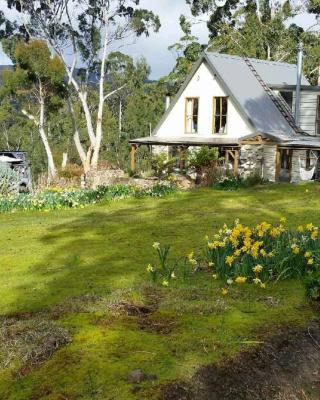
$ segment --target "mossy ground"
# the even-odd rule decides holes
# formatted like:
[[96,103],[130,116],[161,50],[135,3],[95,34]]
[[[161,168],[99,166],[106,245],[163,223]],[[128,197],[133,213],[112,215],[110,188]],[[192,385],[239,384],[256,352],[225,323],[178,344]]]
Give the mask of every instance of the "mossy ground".
[[[21,370],[24,365],[19,360],[10,367],[0,370],[0,398],[8,400],[48,399],[112,399],[123,400],[156,398],[159,385],[170,380],[191,376],[200,365],[220,361],[246,347],[252,346],[279,327],[304,325],[315,315],[305,299],[303,284],[297,281],[281,282],[264,290],[251,287],[234,288],[227,297],[222,297],[218,282],[203,272],[185,282],[175,282],[175,287],[164,288],[152,287],[145,271],[146,265],[154,259],[152,245],[154,241],[172,245],[174,254],[183,255],[203,245],[205,235],[237,218],[250,226],[263,220],[276,221],[284,215],[292,226],[307,222],[320,223],[320,187],[315,184],[302,185],[273,185],[233,192],[202,189],[162,199],[127,200],[75,210],[56,211],[47,213],[27,212],[0,216],[1,244],[1,278],[0,315],[4,317],[49,319],[70,331],[72,338],[71,343],[61,348],[42,364]],[[126,379],[129,372],[138,368],[157,376],[157,380],[144,383],[135,395]],[[136,304],[158,303],[151,315],[130,315],[116,308],[120,301]]]

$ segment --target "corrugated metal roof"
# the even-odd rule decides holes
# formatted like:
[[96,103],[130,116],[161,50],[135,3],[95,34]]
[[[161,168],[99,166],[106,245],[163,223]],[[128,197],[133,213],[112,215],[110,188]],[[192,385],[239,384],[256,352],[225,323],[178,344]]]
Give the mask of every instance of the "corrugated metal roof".
[[[273,86],[280,85],[290,85],[295,87],[297,82],[297,65],[282,62],[262,60],[257,59],[253,58],[248,58],[254,66],[257,71],[261,77],[268,85]],[[211,54],[217,57],[228,58],[236,61],[243,60],[243,57],[218,53],[210,52],[205,52],[209,55]],[[301,84],[307,86],[311,86],[306,77],[303,74]]]
[[[296,65],[292,64],[272,61],[260,60],[250,58],[251,63],[252,63],[259,74],[266,83],[270,85],[296,85],[297,81],[297,69]],[[305,76],[302,76],[302,85],[311,85],[308,81]]]
[[[250,70],[244,59],[239,57],[216,53],[206,52],[206,58],[214,72],[223,83],[229,93],[234,99],[240,109],[246,114],[249,121],[255,128],[258,132],[265,133],[269,133],[275,135],[284,140],[291,138],[297,134],[294,130],[288,123],[277,107]],[[270,74],[272,74],[273,67],[271,62],[270,70]]]

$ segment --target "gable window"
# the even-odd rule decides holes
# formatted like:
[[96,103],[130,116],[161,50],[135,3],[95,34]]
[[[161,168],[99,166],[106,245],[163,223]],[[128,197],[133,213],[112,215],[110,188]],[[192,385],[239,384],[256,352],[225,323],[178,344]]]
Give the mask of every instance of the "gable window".
[[318,95],[317,98],[317,106],[316,123],[316,134],[319,135],[320,135],[320,95]]
[[287,91],[280,91],[280,94],[287,104],[292,111],[293,101],[293,92]]
[[197,98],[187,98],[186,100],[185,113],[185,132],[190,134],[194,133],[198,133],[198,125],[199,103],[199,99]]
[[214,97],[213,102],[213,133],[218,134],[223,134],[227,132],[227,125],[228,103],[228,98],[226,97]]

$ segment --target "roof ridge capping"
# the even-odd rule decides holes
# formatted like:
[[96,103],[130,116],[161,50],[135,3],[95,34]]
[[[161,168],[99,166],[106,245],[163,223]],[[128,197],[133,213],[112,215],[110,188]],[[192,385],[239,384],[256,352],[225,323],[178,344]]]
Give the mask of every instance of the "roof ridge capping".
[[216,57],[234,59],[240,60],[244,60],[246,58],[254,62],[270,65],[272,64],[274,65],[285,66],[289,67],[296,68],[296,64],[281,61],[267,60],[249,57],[234,55],[230,54],[220,53],[212,51],[205,50],[205,54],[211,55]]

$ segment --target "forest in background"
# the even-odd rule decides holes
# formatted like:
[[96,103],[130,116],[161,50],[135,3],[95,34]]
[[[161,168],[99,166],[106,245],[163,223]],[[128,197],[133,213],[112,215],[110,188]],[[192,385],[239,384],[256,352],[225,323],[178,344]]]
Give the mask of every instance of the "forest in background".
[[[116,0],[112,1],[98,0],[86,2],[78,0],[71,3],[80,10],[76,19],[68,16],[73,15],[68,0],[31,2],[20,0],[9,0],[7,5],[28,18],[9,21],[5,12],[0,12],[0,36],[3,49],[13,62],[14,68],[1,71],[0,106],[0,150],[23,150],[28,152],[34,176],[46,171],[53,179],[62,172],[62,164],[77,165],[86,171],[99,167],[116,167],[129,171],[129,139],[137,137],[148,136],[164,112],[166,94],[175,95],[192,66],[206,48],[213,51],[263,59],[295,63],[299,41],[304,44],[304,72],[312,84],[318,84],[320,65],[319,24],[304,29],[290,22],[295,15],[304,12],[320,15],[320,0],[314,0],[295,3],[290,1],[256,0],[239,1],[185,0],[190,6],[193,17],[189,19],[182,15],[177,23],[181,26],[182,38],[167,49],[177,54],[176,64],[171,72],[157,81],[149,81],[151,69],[146,59],[134,60],[123,52],[109,52],[111,44],[122,40],[129,35],[143,35],[156,34],[161,27],[161,21],[151,11],[139,8],[136,1]],[[201,43],[192,33],[193,24],[200,23],[205,16],[210,36],[209,43]],[[148,170],[150,161],[150,151],[146,148],[140,148],[138,158],[140,169]],[[75,57],[71,66],[64,59],[64,48],[72,48]],[[62,22],[61,13],[67,15]]]

